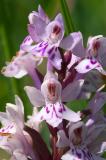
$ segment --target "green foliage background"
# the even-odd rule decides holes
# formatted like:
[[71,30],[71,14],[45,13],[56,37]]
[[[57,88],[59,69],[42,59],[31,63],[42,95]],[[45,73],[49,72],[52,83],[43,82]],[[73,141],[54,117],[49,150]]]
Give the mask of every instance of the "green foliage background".
[[[44,9],[48,15],[49,17],[53,18],[61,9],[60,0],[0,0],[0,70],[5,65],[5,61],[9,61],[15,54],[19,49],[19,46],[23,39],[27,34],[28,14],[32,11],[37,9],[38,4],[41,4]],[[102,35],[106,36],[106,0],[67,0],[68,5],[72,18],[75,27],[75,31],[79,31],[80,30],[83,34],[85,42],[86,42],[88,36],[93,35],[104,34]],[[14,102],[14,94],[18,94],[21,97],[24,102],[25,106],[25,115],[30,114],[32,109],[30,104],[24,92],[23,87],[26,85],[31,85],[32,81],[27,77],[21,78],[23,79],[18,80],[11,78],[7,78],[0,74],[0,111],[4,111],[5,109],[5,103],[10,102]],[[7,158],[5,157],[7,156],[3,153],[5,152],[0,152],[0,160]]]

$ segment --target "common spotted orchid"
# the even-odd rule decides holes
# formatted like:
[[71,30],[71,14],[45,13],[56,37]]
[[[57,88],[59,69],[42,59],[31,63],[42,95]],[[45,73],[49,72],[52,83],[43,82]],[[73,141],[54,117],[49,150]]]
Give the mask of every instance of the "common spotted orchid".
[[104,70],[103,71],[103,67],[105,67],[104,59],[105,55],[105,50],[106,44],[105,46],[106,38],[101,35],[96,36],[92,37],[89,38],[87,44],[87,48],[84,48],[83,43],[83,38],[81,32],[73,32],[75,33],[71,33],[69,36],[62,40],[62,45],[67,51],[71,51],[72,55],[73,58],[68,66],[69,69],[72,65],[73,63],[73,61],[74,58],[74,63],[76,62],[79,64],[74,68],[80,73],[86,73],[92,70],[92,69],[96,69],[100,72],[105,75],[106,74]]
[[[32,158],[30,159],[35,159],[35,156],[33,152],[31,138],[29,134],[25,131],[24,130],[24,111],[23,104],[21,100],[17,95],[15,98],[15,101],[16,105],[8,103],[6,105],[6,113],[4,112],[0,112],[0,120],[2,124],[3,127],[0,130],[0,148],[4,149],[5,150],[11,155],[11,159],[16,160],[16,159],[18,160],[20,157],[24,159],[22,160],[27,160],[28,157]],[[30,146],[31,147],[28,147],[26,146]]]
[[[41,86],[41,91],[36,89],[36,88],[28,86],[25,87],[25,90],[31,102],[35,107],[39,107],[44,106],[36,116],[35,119],[39,121],[47,120],[46,121],[47,123],[54,127],[57,127],[62,121],[62,119],[65,119],[69,121],[76,122],[80,120],[80,119],[79,115],[66,107],[62,102],[63,100],[64,102],[67,101],[69,98],[70,97],[70,100],[75,98],[75,95],[70,95],[69,94],[69,92],[67,92],[67,95],[64,95],[69,86],[63,90],[63,98],[62,95],[62,87],[60,83],[57,79],[56,75],[50,72],[48,72],[44,79],[44,81]],[[79,93],[79,91],[83,83],[83,79],[82,81],[78,81],[77,88]],[[72,86],[72,91],[74,89],[71,84],[70,90],[71,89]],[[73,86],[75,87],[77,85]],[[79,90],[78,88],[79,86]]]
[[60,130],[58,133],[58,139],[57,146],[61,148],[68,147],[70,147],[69,151],[68,151],[63,155],[62,155],[61,159],[64,160],[70,160],[68,159],[73,160],[103,160],[105,159],[100,157],[100,156],[93,153],[93,147],[92,150],[89,150],[89,146],[88,148],[86,142],[89,138],[88,136],[88,132],[89,132],[83,122],[76,122],[78,123],[74,123],[69,126],[69,139],[68,139],[63,131],[64,130]]
[[[29,14],[28,34],[23,41],[20,46],[18,54],[14,57],[11,62],[7,62],[6,66],[2,70],[2,72],[5,76],[10,77],[20,78],[26,75],[26,74],[32,78],[34,82],[34,86],[26,86],[24,88],[29,99],[34,108],[33,109],[32,115],[25,115],[27,121],[24,121],[24,110],[22,101],[17,95],[15,98],[15,105],[10,103],[6,103],[6,112],[0,112],[0,121],[2,126],[0,129],[0,148],[5,149],[11,156],[11,160],[64,160],[105,160],[102,158],[102,154],[106,149],[106,120],[105,113],[103,110],[104,104],[106,103],[105,80],[106,71],[104,71],[106,54],[105,48],[106,38],[100,35],[89,38],[86,49],[83,45],[83,38],[81,32],[76,32],[70,33],[66,38],[65,35],[64,24],[62,14],[60,13],[52,20],[49,19],[40,5],[38,7],[38,12],[34,11]],[[42,130],[45,126],[39,124],[43,121],[46,121],[46,125],[49,135],[45,137],[51,139],[47,140],[50,144],[46,144],[44,131],[42,135]],[[41,71],[39,66],[46,56],[46,70]],[[79,109],[80,103],[82,103],[81,99],[83,99],[86,106],[83,110]],[[76,112],[72,110],[71,111],[71,106],[75,106]],[[44,63],[41,67],[44,69],[45,65]],[[76,110],[76,103],[77,101],[78,109]],[[70,108],[67,108],[69,104]],[[68,16],[66,12],[66,17]]]

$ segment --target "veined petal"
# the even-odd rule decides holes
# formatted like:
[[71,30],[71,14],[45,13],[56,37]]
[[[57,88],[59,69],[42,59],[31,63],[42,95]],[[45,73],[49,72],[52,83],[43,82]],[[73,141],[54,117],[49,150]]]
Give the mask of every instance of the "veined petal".
[[29,35],[25,37],[21,45],[22,46],[27,46],[28,44],[28,46],[32,44],[33,42],[33,41],[30,35]]
[[71,52],[75,55],[79,57],[84,57],[85,55],[85,50],[83,46],[83,40],[81,32],[75,32],[73,33],[72,33],[61,41],[60,46],[60,47],[65,49],[66,50],[71,50]]
[[80,93],[82,87],[84,83],[84,80],[82,79],[78,80],[77,80],[71,83],[64,88],[62,92],[62,101],[64,102],[68,102],[73,100],[77,98]]
[[91,58],[86,58],[84,59],[80,62],[79,63],[75,68],[77,72],[82,73],[86,73],[92,70],[92,69],[96,69],[103,74],[106,74],[105,72],[98,61],[94,58],[93,57]]
[[49,104],[47,103],[45,107],[43,107],[36,117],[35,119],[39,121],[46,120],[47,123],[54,127],[57,127],[62,121],[64,119],[68,120],[72,122],[76,122],[80,120],[80,118],[78,114],[65,107],[64,106],[62,103],[58,103],[58,102],[54,104],[49,103]]
[[31,45],[33,46],[29,45],[24,44],[26,45],[22,44],[21,43],[20,48],[26,52],[31,52],[35,49],[36,45]]
[[94,155],[88,151],[89,150],[85,147],[86,148],[82,147],[84,148],[79,147],[77,148],[73,148],[71,149],[67,152],[60,158],[63,160],[103,160],[105,159],[98,156]]
[[16,128],[15,124],[10,122],[11,123],[6,126],[0,129],[0,136],[10,136],[10,135],[15,133],[16,132]]
[[30,86],[27,86],[24,88],[26,92],[29,99],[33,106],[38,107],[40,107],[45,104],[45,101],[43,96],[40,90],[39,90],[35,88]]
[[[18,112],[14,110],[12,104],[7,104],[6,108],[7,106],[6,111],[10,120],[10,122],[15,122],[13,123],[21,128],[23,128],[24,124],[22,117],[19,113],[16,113]],[[15,108],[15,105],[14,106]]]

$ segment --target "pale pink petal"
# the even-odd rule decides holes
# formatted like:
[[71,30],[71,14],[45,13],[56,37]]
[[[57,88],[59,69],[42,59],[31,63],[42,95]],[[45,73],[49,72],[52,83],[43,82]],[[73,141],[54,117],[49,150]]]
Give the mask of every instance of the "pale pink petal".
[[74,55],[73,53],[71,59],[71,60],[67,67],[69,70],[73,65],[74,64],[80,60],[80,58],[79,57]]
[[42,7],[41,6],[40,4],[38,7],[39,16],[48,24],[50,20],[49,19],[47,15],[44,11]]
[[85,50],[83,46],[83,40],[81,32],[74,32],[72,33],[61,41],[60,46],[61,47],[65,49],[66,50],[71,50],[71,52],[75,55],[79,57],[84,57],[85,55]]
[[81,119],[78,113],[76,113],[70,109],[66,107],[64,108],[66,109],[63,113],[63,119],[65,119],[71,122],[76,122],[81,120]]
[[29,160],[27,159],[27,155],[25,155],[25,153],[21,150],[23,149],[17,149],[13,152],[12,159],[10,160],[21,160],[19,159],[25,160]]
[[24,88],[30,101],[34,107],[40,107],[45,104],[45,101],[43,96],[40,90],[36,89],[35,87],[27,86]]
[[33,40],[33,41],[38,42],[42,41],[43,39],[41,38],[43,38],[45,33],[45,29],[48,23],[49,23],[49,19],[45,13],[40,5],[38,7],[38,12],[32,11],[34,12],[30,13],[28,18],[29,18],[30,25],[29,23],[28,28],[29,33]]
[[27,71],[25,70],[20,70],[14,77],[18,79],[22,78],[23,76],[27,75]]
[[80,62],[79,63],[75,68],[77,72],[82,73],[86,73],[92,70],[92,69],[96,69],[100,72],[105,75],[106,73],[103,69],[100,64],[96,59],[92,57],[93,58],[86,58],[84,59]]
[[3,126],[7,126],[9,124],[9,120],[7,115],[8,114],[4,112],[0,112],[0,122],[1,122]]
[[106,60],[105,62],[106,58],[106,38],[102,37],[104,38],[101,38],[98,40],[100,44],[100,47],[97,51],[97,58],[100,63],[103,67],[106,67]]
[[51,63],[56,69],[60,70],[61,68],[62,59],[59,51],[57,48],[54,48],[54,52],[53,50],[48,56],[48,58],[49,58]]
[[84,83],[84,80],[82,79],[78,80],[77,80],[71,83],[64,88],[62,92],[62,101],[64,102],[68,102],[76,99],[80,93],[81,90]]
[[100,152],[98,153],[102,153],[106,151],[106,141],[101,144]]
[[14,62],[10,62],[7,66],[3,67],[1,72],[2,72],[3,75],[7,77],[13,77],[19,73],[19,66],[14,64]]
[[64,35],[64,26],[62,16],[61,14],[58,14],[55,19],[48,24],[46,28],[46,32],[45,35],[43,39],[44,41],[48,41],[48,43],[55,46],[56,47],[58,47]]

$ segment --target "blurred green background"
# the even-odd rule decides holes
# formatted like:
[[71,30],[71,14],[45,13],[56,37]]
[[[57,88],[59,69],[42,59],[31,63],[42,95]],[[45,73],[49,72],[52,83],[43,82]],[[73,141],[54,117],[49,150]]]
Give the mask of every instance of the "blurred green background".
[[[28,14],[32,11],[37,9],[38,4],[41,4],[44,9],[50,18],[53,18],[60,10],[61,12],[60,0],[6,0],[0,0],[0,70],[5,65],[5,61],[9,61],[15,54],[19,49],[19,46],[22,41],[27,34]],[[88,36],[93,35],[103,34],[105,37],[106,33],[106,0],[67,0],[67,1],[75,28],[75,31],[81,31],[83,34],[85,42],[86,42]],[[30,85],[34,83],[27,77],[25,77],[19,80],[17,80],[13,78],[7,78],[0,74],[0,111],[4,111],[5,109],[5,103],[10,102],[14,102],[14,94],[16,94],[20,95],[20,96],[24,102],[25,106],[25,111],[26,115],[31,113],[32,109],[28,99],[25,94],[23,88],[26,85]],[[5,155],[0,152],[0,160],[5,159]]]

